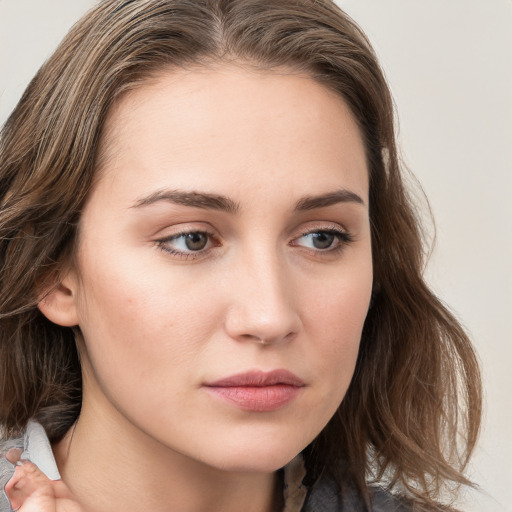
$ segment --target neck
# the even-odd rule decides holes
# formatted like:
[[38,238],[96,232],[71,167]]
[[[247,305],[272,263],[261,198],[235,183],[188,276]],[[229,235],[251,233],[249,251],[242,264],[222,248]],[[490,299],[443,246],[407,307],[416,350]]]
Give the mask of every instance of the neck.
[[230,472],[208,466],[170,449],[142,432],[129,422],[94,414],[94,409],[84,403],[80,418],[63,440],[54,447],[55,455],[62,477],[86,512],[112,512],[120,510],[163,512],[239,512],[242,505],[245,512],[273,512],[279,509],[281,486],[276,473]]

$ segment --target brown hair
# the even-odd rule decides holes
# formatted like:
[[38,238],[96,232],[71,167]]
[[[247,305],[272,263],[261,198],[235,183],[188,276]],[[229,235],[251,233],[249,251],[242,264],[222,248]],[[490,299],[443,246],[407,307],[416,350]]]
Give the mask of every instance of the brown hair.
[[420,224],[404,186],[395,144],[392,98],[371,46],[358,26],[330,0],[108,0],[101,2],[76,25],[33,79],[2,131],[0,142],[0,421],[7,434],[15,435],[33,416],[45,426],[52,442],[59,441],[79,415],[81,396],[80,366],[72,330],[52,324],[37,310],[40,290],[46,290],[72,262],[81,208],[97,172],[97,153],[106,116],[115,99],[163,68],[232,59],[265,68],[284,66],[305,72],[343,96],[357,120],[365,142],[370,181],[370,210],[374,268],[374,297],[364,327],[356,370],[350,387],[335,416],[304,453],[310,482],[323,473],[338,481],[341,488],[354,487],[368,500],[367,480],[380,481],[412,497],[421,510],[433,509],[445,481],[468,484],[462,473],[477,439],[481,410],[480,375],[473,347],[458,322],[426,286],[422,276],[424,255]]

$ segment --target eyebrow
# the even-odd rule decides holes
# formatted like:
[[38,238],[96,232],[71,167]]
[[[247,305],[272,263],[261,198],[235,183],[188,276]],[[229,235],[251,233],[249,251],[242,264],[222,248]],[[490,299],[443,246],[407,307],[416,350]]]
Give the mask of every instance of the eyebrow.
[[[162,201],[192,207],[204,209],[223,211],[228,213],[235,214],[240,211],[240,204],[227,197],[216,194],[192,191],[166,190],[162,190],[153,193],[136,201],[132,208],[138,208],[148,206]],[[307,211],[319,208],[327,207],[339,203],[354,203],[362,205],[365,204],[362,198],[354,192],[345,189],[341,189],[330,193],[316,196],[306,196],[298,200],[295,206],[295,211]]]
[[341,189],[334,192],[316,196],[307,196],[302,198],[296,203],[295,210],[298,211],[306,211],[314,209],[326,207],[340,203],[354,203],[362,205],[365,204],[362,198],[355,193],[346,189]]
[[151,205],[162,201],[197,208],[223,211],[234,214],[238,212],[240,208],[239,204],[224,196],[215,194],[191,191],[163,190],[151,194],[137,201],[131,208],[137,208]]

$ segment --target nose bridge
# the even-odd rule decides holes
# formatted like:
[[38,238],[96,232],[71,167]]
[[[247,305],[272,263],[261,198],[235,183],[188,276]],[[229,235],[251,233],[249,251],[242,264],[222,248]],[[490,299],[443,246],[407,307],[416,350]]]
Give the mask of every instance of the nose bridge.
[[253,340],[262,343],[273,343],[287,339],[297,332],[300,326],[300,319],[293,300],[293,289],[290,273],[284,257],[274,248],[270,248],[267,244],[266,248],[261,246],[256,250],[246,252],[238,260],[235,266],[232,301],[226,321],[226,328],[230,336],[237,339]]

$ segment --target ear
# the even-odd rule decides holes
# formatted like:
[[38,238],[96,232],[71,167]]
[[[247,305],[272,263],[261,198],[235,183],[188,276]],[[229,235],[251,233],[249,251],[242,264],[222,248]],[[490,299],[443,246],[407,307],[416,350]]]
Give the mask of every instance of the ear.
[[71,271],[57,286],[52,286],[49,292],[44,294],[38,304],[38,308],[43,314],[47,318],[54,323],[62,326],[71,327],[78,325],[79,319],[77,304],[77,299],[78,281]]

